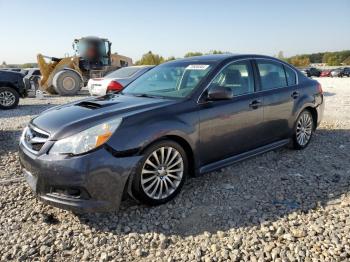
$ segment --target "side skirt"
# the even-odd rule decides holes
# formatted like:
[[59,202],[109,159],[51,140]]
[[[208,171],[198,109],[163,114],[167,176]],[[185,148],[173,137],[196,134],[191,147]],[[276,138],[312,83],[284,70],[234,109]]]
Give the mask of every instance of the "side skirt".
[[226,167],[231,165],[235,163],[255,156],[287,145],[290,141],[290,139],[283,139],[285,140],[280,140],[276,142],[257,148],[237,155],[206,165],[200,168],[199,173],[202,174],[212,172],[218,169]]

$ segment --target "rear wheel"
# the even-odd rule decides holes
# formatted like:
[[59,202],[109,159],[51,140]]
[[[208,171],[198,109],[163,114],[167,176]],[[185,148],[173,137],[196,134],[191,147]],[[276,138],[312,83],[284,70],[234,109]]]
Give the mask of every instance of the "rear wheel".
[[0,109],[11,109],[16,108],[19,102],[19,96],[18,92],[14,89],[9,87],[0,87]]
[[59,72],[54,76],[53,83],[53,85],[55,90],[58,94],[63,96],[76,95],[81,88],[82,86],[82,81],[79,75],[76,73],[72,71],[68,70],[64,70]]
[[184,183],[188,169],[188,162],[185,151],[183,149],[179,144],[169,140],[165,140],[157,143],[150,147],[144,152],[144,156],[133,178],[132,185],[132,190],[133,196],[137,198],[142,203],[150,205],[159,205],[167,202],[176,196],[180,191]]
[[302,111],[297,119],[294,130],[293,139],[293,148],[298,149],[303,149],[307,147],[312,137],[314,129],[314,123],[312,114],[307,110],[303,110],[305,111]]

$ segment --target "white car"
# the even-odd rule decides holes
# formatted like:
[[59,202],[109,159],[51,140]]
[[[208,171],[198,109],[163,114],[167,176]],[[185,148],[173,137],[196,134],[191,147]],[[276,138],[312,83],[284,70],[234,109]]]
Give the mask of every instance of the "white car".
[[110,92],[118,92],[122,90],[126,86],[133,81],[146,72],[153,68],[154,66],[145,65],[143,66],[134,66],[124,67],[114,71],[108,74],[102,78],[94,78],[89,80],[87,85],[90,95],[97,96],[101,96],[105,95]]

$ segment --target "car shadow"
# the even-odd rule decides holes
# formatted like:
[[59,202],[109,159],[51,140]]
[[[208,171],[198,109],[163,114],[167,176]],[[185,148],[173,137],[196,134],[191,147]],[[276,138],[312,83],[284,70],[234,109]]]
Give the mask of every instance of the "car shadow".
[[[168,203],[160,206],[152,207],[143,206],[130,199],[123,202],[119,212],[87,214],[76,215],[81,223],[100,231],[107,231],[113,234],[126,234],[134,232],[141,233],[159,232],[169,236],[176,235],[184,237],[198,235],[206,231],[211,232],[224,231],[236,228],[258,226],[265,222],[272,222],[296,212],[301,213],[306,213],[325,205],[337,203],[341,195],[350,191],[350,130],[332,130],[320,129],[315,134],[311,143],[307,149],[299,151],[284,148],[269,152],[224,169],[220,171],[189,179],[181,192],[175,199]],[[341,141],[335,145],[334,141]]]

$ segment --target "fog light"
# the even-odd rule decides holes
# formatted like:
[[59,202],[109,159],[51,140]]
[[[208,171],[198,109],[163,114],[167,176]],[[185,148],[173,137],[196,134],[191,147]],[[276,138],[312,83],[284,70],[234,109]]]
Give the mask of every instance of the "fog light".
[[81,198],[81,193],[82,193],[80,189],[78,188],[72,188],[66,187],[68,188],[62,187],[52,187],[51,190],[51,194],[54,194],[62,197],[75,198]]

